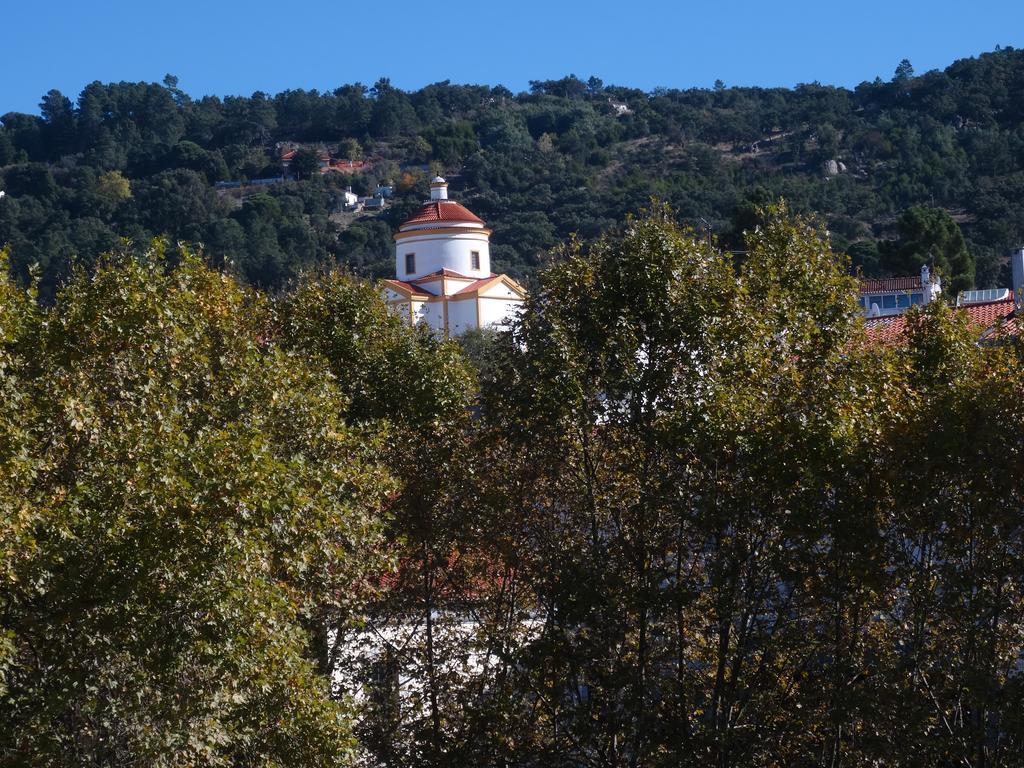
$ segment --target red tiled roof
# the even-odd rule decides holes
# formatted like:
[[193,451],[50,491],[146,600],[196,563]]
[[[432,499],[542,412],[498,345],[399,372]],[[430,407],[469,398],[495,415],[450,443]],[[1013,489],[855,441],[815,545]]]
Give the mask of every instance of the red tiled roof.
[[494,280],[498,276],[492,275],[489,277],[476,280],[458,291],[453,295],[457,295],[467,293],[471,293],[477,290],[486,284]]
[[880,293],[921,289],[921,279],[919,275],[915,277],[866,278],[861,278],[860,283],[860,291],[863,293]]
[[434,294],[429,291],[425,290],[420,286],[413,283],[394,279],[386,279],[382,282],[386,284],[391,284],[397,287],[402,287],[416,295],[434,296]]
[[982,326],[986,328],[995,325],[998,321],[1008,317],[1014,313],[1015,303],[1012,298],[998,301],[967,305],[959,309],[966,311],[973,325]]
[[981,341],[992,341],[993,339],[1017,337],[1021,334],[1022,329],[1018,317],[1014,314],[1001,318],[1001,323],[997,322],[987,329],[981,336]]
[[[477,280],[477,278],[463,274],[447,268],[443,268],[411,281],[412,284],[418,284],[422,282],[430,282],[442,277],[447,277],[471,280]],[[494,277],[497,275],[491,274],[490,277]]]
[[491,284],[504,283],[523,298],[527,292],[516,281],[504,274],[498,275],[492,273],[489,277],[477,280],[456,292],[456,296],[463,294],[469,295],[476,293]]
[[[981,338],[990,338],[994,335],[1014,335],[1018,332],[1017,319],[1014,315],[1015,304],[1012,299],[968,305],[956,309],[967,314],[970,324],[985,331]],[[870,341],[893,346],[902,342],[907,328],[907,315],[894,316],[869,318],[865,319],[865,330]],[[995,327],[1002,320],[1006,320],[997,334]]]
[[869,341],[889,345],[899,344],[903,339],[907,325],[905,314],[885,317],[869,318],[865,320],[865,330]]
[[437,200],[426,203],[402,223],[401,227],[413,224],[436,222],[465,222],[483,225],[484,221],[457,202],[450,200]]

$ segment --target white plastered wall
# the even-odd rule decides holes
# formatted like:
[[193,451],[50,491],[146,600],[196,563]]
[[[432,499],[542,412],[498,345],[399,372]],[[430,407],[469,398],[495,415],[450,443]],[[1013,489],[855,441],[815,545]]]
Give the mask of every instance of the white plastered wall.
[[503,325],[514,317],[521,309],[523,302],[519,299],[481,297],[479,300],[480,304],[480,319],[482,326],[486,327]]
[[476,298],[449,301],[449,320],[448,325],[449,335],[455,336],[477,328],[477,302]]
[[[491,275],[488,235],[484,231],[473,232],[420,235],[400,239],[396,241],[396,274],[400,280],[414,280],[445,268],[477,279]],[[406,273],[406,255],[411,253],[415,255],[415,272]],[[478,252],[480,257],[480,269],[472,269],[472,252]]]

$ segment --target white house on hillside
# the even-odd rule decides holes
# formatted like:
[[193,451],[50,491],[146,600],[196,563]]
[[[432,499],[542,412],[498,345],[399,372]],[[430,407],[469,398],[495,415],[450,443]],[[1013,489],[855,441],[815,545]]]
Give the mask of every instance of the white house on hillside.
[[939,297],[942,289],[941,280],[938,275],[931,275],[929,266],[923,265],[919,276],[909,277],[865,278],[861,280],[859,303],[865,317],[872,318],[900,315],[906,312],[910,307],[927,304]]
[[502,325],[518,311],[526,297],[524,288],[507,275],[496,275],[490,271],[489,233],[483,221],[459,203],[448,199],[446,180],[436,176],[431,183],[431,197],[401,225],[394,236],[396,265],[395,279],[381,281],[384,298],[392,309],[413,323],[423,323],[446,336],[457,336],[471,330]]

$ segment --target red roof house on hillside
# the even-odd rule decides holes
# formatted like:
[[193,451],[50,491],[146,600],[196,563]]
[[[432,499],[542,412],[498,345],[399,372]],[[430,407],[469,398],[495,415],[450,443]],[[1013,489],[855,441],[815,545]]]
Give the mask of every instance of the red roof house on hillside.
[[[865,327],[869,340],[886,345],[898,345],[904,342],[908,324],[905,312],[912,306],[927,303],[938,296],[937,289],[926,302],[927,287],[938,285],[937,280],[929,280],[928,268],[923,266],[921,277],[905,277],[861,280],[861,305],[866,311]],[[1011,257],[1013,287],[964,291],[957,297],[956,310],[965,314],[970,325],[978,331],[980,341],[991,341],[1020,334],[1021,301],[1024,296],[1024,249],[1018,249]],[[916,295],[922,296],[921,300],[913,300]]]
[[[971,326],[978,330],[981,340],[992,340],[999,337],[1016,335],[1019,331],[1017,324],[1018,316],[1016,304],[1013,298],[958,306],[957,311],[965,313]],[[882,317],[866,318],[865,329],[870,340],[885,345],[901,345],[904,341],[908,325],[906,314]]]

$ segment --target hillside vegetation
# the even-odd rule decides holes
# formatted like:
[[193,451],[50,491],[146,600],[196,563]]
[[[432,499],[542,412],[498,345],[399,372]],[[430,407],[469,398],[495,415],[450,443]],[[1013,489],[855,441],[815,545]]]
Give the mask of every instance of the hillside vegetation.
[[[90,267],[101,253],[122,248],[125,237],[141,249],[156,235],[203,244],[207,260],[217,266],[228,264],[246,281],[266,288],[279,288],[304,269],[338,263],[371,278],[391,272],[393,227],[426,193],[425,177],[436,170],[451,177],[453,193],[493,227],[494,268],[529,282],[548,249],[575,233],[588,240],[656,197],[670,204],[683,224],[711,232],[736,251],[756,205],[784,196],[793,210],[823,216],[836,249],[850,254],[853,266],[871,275],[911,272],[928,260],[947,272],[957,287],[1005,285],[1005,257],[1024,237],[1024,51],[1005,48],[917,76],[905,60],[889,82],[865,82],[852,90],[813,83],[789,89],[731,88],[643,91],[570,76],[531,84],[530,92],[515,94],[502,87],[440,83],[406,93],[383,79],[371,87],[353,83],[329,92],[291,90],[272,95],[190,98],[171,75],[162,83],[92,83],[73,101],[54,89],[41,98],[41,115],[4,114],[0,134],[0,242],[12,246],[12,270],[22,278],[38,263],[45,293],[64,280],[75,263]],[[392,181],[396,194],[383,216],[339,216],[339,193],[349,184],[361,195]],[[259,188],[217,190],[215,183],[281,176],[280,155],[288,148],[299,148],[298,180]],[[317,172],[313,151],[365,161],[368,171],[352,174]]]

